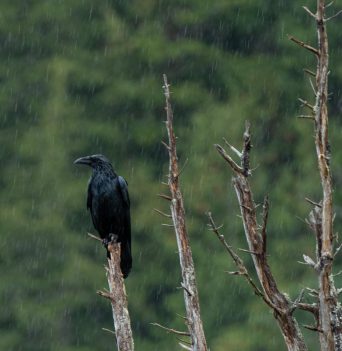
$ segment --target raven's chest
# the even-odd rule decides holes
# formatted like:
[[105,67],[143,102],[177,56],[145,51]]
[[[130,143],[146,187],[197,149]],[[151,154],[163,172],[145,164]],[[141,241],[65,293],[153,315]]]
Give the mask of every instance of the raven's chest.
[[94,221],[99,225],[104,222],[106,223],[120,221],[121,214],[123,206],[122,201],[122,197],[116,179],[99,177],[94,177],[91,181],[89,185],[89,189],[91,198],[90,208]]
[[91,180],[90,186],[90,190],[93,201],[95,201],[100,204],[110,204],[113,206],[120,201],[120,195],[116,179],[108,178],[104,179],[100,177],[96,177]]

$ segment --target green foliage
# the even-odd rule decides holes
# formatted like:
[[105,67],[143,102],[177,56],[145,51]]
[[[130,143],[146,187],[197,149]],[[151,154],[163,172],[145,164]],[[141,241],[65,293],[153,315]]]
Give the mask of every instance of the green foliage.
[[[303,66],[315,70],[315,59],[286,39],[287,32],[315,44],[315,27],[296,1],[241,0],[208,2],[203,0],[175,1],[138,0],[97,2],[92,0],[59,1],[25,0],[7,0],[0,3],[0,76],[1,192],[0,295],[2,303],[0,318],[0,350],[81,351],[115,349],[113,336],[102,331],[101,327],[112,328],[111,310],[107,302],[97,297],[95,291],[107,286],[104,272],[105,254],[103,248],[87,238],[86,233],[93,230],[85,205],[86,184],[89,171],[73,167],[72,162],[76,157],[101,152],[110,158],[118,172],[128,180],[132,205],[133,251],[133,271],[126,282],[136,347],[140,350],[173,350],[177,347],[175,339],[149,324],[155,322],[184,330],[183,320],[177,314],[184,315],[178,260],[174,235],[170,228],[160,227],[163,220],[151,210],[156,207],[167,211],[169,207],[154,195],[166,191],[162,184],[167,170],[167,155],[160,142],[165,136],[162,85],[162,74],[166,72],[171,83],[180,165],[189,159],[181,178],[187,211],[187,221],[197,273],[204,324],[209,346],[214,350],[285,350],[284,344],[270,312],[241,279],[225,275],[224,271],[235,269],[232,262],[206,227],[205,211],[211,210],[216,221],[224,224],[224,233],[234,247],[246,247],[235,196],[230,185],[230,172],[211,146],[226,137],[233,144],[239,147],[245,119],[251,120],[253,136],[253,166],[257,167],[252,178],[256,201],[261,202],[265,193],[270,193],[269,253],[271,265],[282,289],[294,299],[303,286],[316,286],[314,273],[297,263],[303,253],[314,256],[314,239],[306,226],[298,219],[306,216],[310,208],[303,199],[307,196],[319,201],[320,188],[315,159],[311,123],[294,118],[301,113],[296,98],[312,99],[311,86],[302,72]],[[335,22],[329,24],[331,56],[331,137],[337,218],[336,229],[341,223],[340,208],[342,151],[337,147],[341,141],[341,123],[337,117],[341,112],[341,32]],[[311,350],[317,349],[316,335],[305,333]],[[306,315],[298,314],[300,322],[311,323]],[[245,256],[246,264],[252,269],[250,257]],[[335,270],[342,267],[339,259]]]

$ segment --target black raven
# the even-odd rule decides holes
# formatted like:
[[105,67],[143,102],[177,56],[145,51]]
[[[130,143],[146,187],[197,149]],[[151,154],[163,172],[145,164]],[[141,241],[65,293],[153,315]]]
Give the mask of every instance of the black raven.
[[[88,184],[87,207],[90,211],[93,223],[95,228],[101,237],[106,248],[114,235],[117,239],[121,244],[121,269],[124,279],[128,276],[132,266],[131,247],[130,201],[128,192],[127,183],[124,178],[116,174],[109,160],[104,155],[94,155],[90,156],[82,157],[74,161],[75,164],[83,164],[92,167],[93,172]],[[111,257],[107,248],[107,257]]]

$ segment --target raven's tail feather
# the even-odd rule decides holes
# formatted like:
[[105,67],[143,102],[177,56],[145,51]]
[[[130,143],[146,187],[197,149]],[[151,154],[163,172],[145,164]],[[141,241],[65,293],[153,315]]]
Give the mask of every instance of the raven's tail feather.
[[120,265],[122,273],[124,278],[127,278],[131,270],[132,266],[132,260],[130,243],[128,241],[125,241],[121,242],[121,261]]

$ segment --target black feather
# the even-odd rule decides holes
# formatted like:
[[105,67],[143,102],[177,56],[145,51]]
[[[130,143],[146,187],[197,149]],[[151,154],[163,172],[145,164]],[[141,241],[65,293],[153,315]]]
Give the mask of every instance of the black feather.
[[[132,266],[131,243],[130,203],[127,184],[123,177],[117,175],[108,159],[101,155],[94,155],[81,158],[74,162],[91,166],[93,170],[92,176],[89,181],[88,188],[87,207],[90,211],[93,223],[101,238],[106,242],[110,241],[113,234],[121,244],[121,270],[125,279],[128,275]],[[110,257],[108,250],[107,251],[107,256]]]

